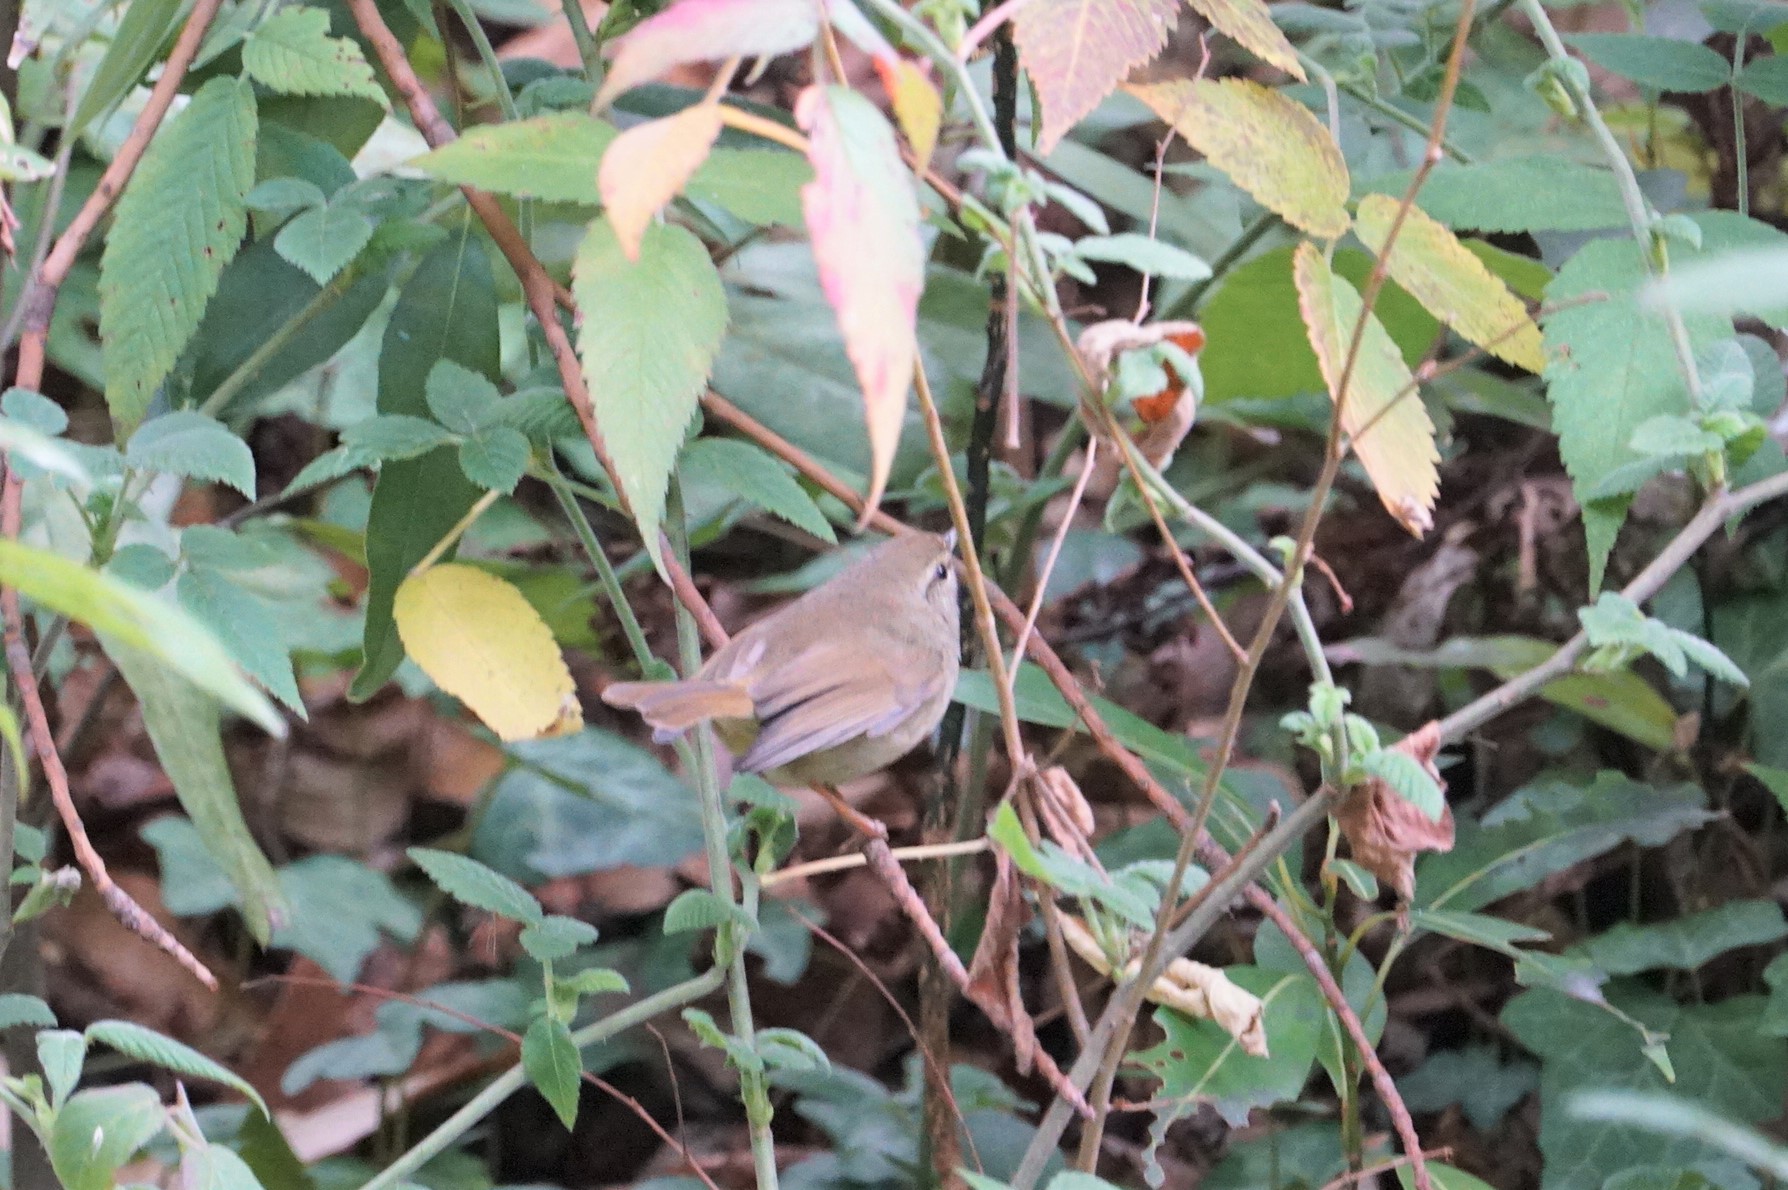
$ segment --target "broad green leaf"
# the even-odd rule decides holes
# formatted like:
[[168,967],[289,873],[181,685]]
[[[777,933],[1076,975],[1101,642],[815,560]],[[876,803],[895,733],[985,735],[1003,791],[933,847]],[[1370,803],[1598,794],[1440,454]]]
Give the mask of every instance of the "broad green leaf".
[[573,289],[583,316],[578,338],[579,353],[597,416],[617,472],[613,478],[627,497],[645,545],[655,561],[659,558],[660,528],[669,476],[726,328],[726,298],[716,271],[702,242],[681,226],[658,223],[645,233],[638,262],[629,262],[606,219],[591,223],[574,264]]
[[130,438],[125,450],[125,459],[134,468],[164,472],[206,482],[223,482],[251,499],[255,496],[255,463],[248,444],[214,419],[196,411],[181,410],[160,415],[142,424]]
[[1200,80],[1132,86],[1128,89],[1251,196],[1295,226],[1319,238],[1333,240],[1348,230],[1350,221],[1346,209],[1349,187],[1348,169],[1330,133],[1307,108],[1280,93],[1252,81],[1238,79]]
[[[420,417],[427,415],[426,378],[443,358],[492,379],[501,374],[500,343],[494,282],[482,242],[468,231],[431,252],[410,277],[391,312],[379,358],[379,413]],[[392,601],[410,570],[450,531],[481,494],[463,473],[455,449],[444,445],[421,457],[386,464],[380,469],[366,528],[369,583],[366,598],[363,662],[349,693],[356,699],[366,699],[390,677],[403,658],[403,647],[392,616]]]
[[472,434],[496,421],[502,415],[499,406],[504,398],[490,378],[443,358],[431,370],[425,383],[425,397],[429,413],[443,426],[456,434]]
[[1654,90],[1697,93],[1714,90],[1726,85],[1731,79],[1731,63],[1717,52],[1698,42],[1638,34],[1600,33],[1583,33],[1570,36],[1568,42],[1598,66]]
[[518,430],[505,426],[496,426],[472,436],[460,444],[458,456],[462,471],[468,479],[479,487],[511,495],[525,472],[531,454],[528,439]]
[[322,8],[291,6],[280,9],[251,34],[241,51],[243,68],[248,75],[274,91],[311,96],[341,96],[367,98],[387,107],[387,99],[358,43],[350,39],[329,36],[330,14]]
[[374,223],[367,215],[349,206],[337,203],[304,211],[289,221],[274,237],[275,248],[283,259],[302,270],[319,285],[326,285],[356,258],[373,236]]
[[1035,89],[1043,111],[1036,151],[1046,155],[1134,70],[1159,55],[1177,21],[1178,6],[1170,0],[1032,0],[1012,13],[1012,32],[1024,70]]
[[575,1125],[582,1072],[580,1057],[566,1024],[553,1017],[541,1016],[532,1022],[524,1036],[521,1049],[522,1065],[530,1080],[548,1102],[568,1130]]
[[829,543],[836,541],[835,533],[814,500],[789,473],[787,465],[753,444],[731,439],[699,438],[684,448],[678,463],[686,489],[709,483]]
[[113,1190],[116,1172],[163,1129],[166,1114],[158,1094],[146,1085],[137,1083],[83,1091],[69,1100],[57,1114],[46,1143],[54,1171],[65,1190]]
[[614,126],[581,112],[548,114],[525,120],[477,126],[453,141],[409,163],[411,167],[444,181],[508,195],[595,206],[599,201],[595,180],[603,155],[618,134]]
[[0,1029],[28,1026],[39,1028],[56,1028],[57,1019],[47,1003],[37,996],[18,993],[0,993]]
[[703,102],[661,119],[638,124],[616,138],[603,156],[597,180],[606,215],[625,256],[631,261],[638,260],[642,237],[661,209],[679,193],[709,154],[723,126],[718,104]]
[[250,932],[265,947],[275,928],[288,920],[287,908],[272,869],[245,822],[220,737],[221,723],[215,700],[149,652],[120,638],[100,633],[101,644],[137,697],[157,757],[210,853],[227,872],[242,901]]
[[706,930],[730,924],[745,933],[755,931],[757,923],[739,905],[724,899],[707,889],[693,888],[680,893],[665,909],[661,927],[665,935]]
[[1120,233],[1115,235],[1089,236],[1074,242],[1074,255],[1089,261],[1107,261],[1122,264],[1139,272],[1176,280],[1194,281],[1205,280],[1212,275],[1208,264],[1185,250],[1139,233]]
[[100,335],[105,348],[106,396],[118,440],[126,440],[142,421],[156,390],[197,328],[224,268],[240,246],[247,225],[246,196],[253,183],[257,103],[250,83],[219,76],[202,86],[184,110],[161,127],[119,200],[100,265]]
[[[1392,278],[1457,333],[1505,361],[1539,374],[1545,367],[1545,355],[1540,333],[1523,304],[1447,228],[1413,205],[1407,211],[1386,264]],[[1355,232],[1365,244],[1381,256],[1401,203],[1383,195],[1369,195],[1361,200],[1356,215]]]
[[379,415],[349,427],[341,437],[349,455],[361,466],[417,458],[452,442],[452,435],[441,426],[426,418],[400,413]]
[[[1589,242],[1565,263],[1546,295],[1554,311],[1543,319],[1548,360],[1546,376],[1560,454],[1580,501],[1618,467],[1639,457],[1629,444],[1639,426],[1654,416],[1689,412],[1686,384],[1663,319],[1637,299],[1637,289],[1646,275],[1638,247],[1628,239],[1614,239]],[[1625,514],[1625,500],[1586,503],[1583,512],[1590,554],[1592,592],[1600,588],[1604,564]],[[1715,336],[1716,330],[1705,318],[1690,320],[1690,338]]]
[[1387,748],[1375,751],[1362,758],[1361,764],[1366,773],[1380,780],[1399,797],[1408,802],[1430,820],[1438,822],[1445,807],[1444,793],[1439,785],[1420,762],[1405,752]]
[[545,915],[534,896],[514,881],[477,861],[456,853],[421,847],[410,847],[406,853],[445,892],[468,906],[525,924],[542,921]]
[[1692,971],[1729,949],[1772,944],[1788,936],[1788,922],[1776,902],[1758,900],[1735,900],[1700,912],[1649,925],[1620,924],[1579,944],[1572,951],[1611,975],[1625,975],[1664,968]]
[[588,728],[574,735],[512,745],[508,750],[515,763],[496,783],[489,812],[479,821],[470,852],[481,860],[530,883],[626,865],[674,865],[699,850],[702,838],[695,794],[652,754],[613,735]]
[[1413,1073],[1399,1078],[1397,1085],[1411,1111],[1435,1113],[1457,1103],[1463,1108],[1466,1119],[1480,1132],[1492,1133],[1513,1107],[1538,1087],[1538,1066],[1524,1059],[1505,1060],[1498,1045],[1481,1043],[1432,1053]]
[[[1439,491],[1438,455],[1433,426],[1415,388],[1415,381],[1397,348],[1375,316],[1364,311],[1359,294],[1344,279],[1337,277],[1311,241],[1304,241],[1297,250],[1293,268],[1302,314],[1332,399],[1341,403],[1341,423],[1387,511],[1418,538],[1432,525],[1432,510]],[[1366,323],[1350,373],[1345,364],[1356,326],[1363,317]],[[1340,389],[1345,372],[1347,388]]]
[[1241,1126],[1252,1109],[1298,1098],[1308,1078],[1327,1013],[1321,992],[1309,975],[1268,971],[1252,967],[1227,967],[1223,972],[1232,982],[1260,997],[1264,1006],[1264,1027],[1271,1055],[1263,1058],[1246,1055],[1238,1042],[1213,1021],[1189,1019],[1167,1009],[1157,1009],[1153,1018],[1167,1038],[1152,1048],[1130,1054],[1130,1060],[1152,1072],[1162,1083],[1154,1098],[1208,1101],[1233,1126]]
[[181,575],[176,590],[181,605],[214,633],[235,660],[300,719],[308,716],[297,685],[286,634],[276,610],[268,601],[209,567],[194,567]]
[[678,0],[616,39],[613,59],[596,100],[596,108],[605,107],[623,92],[649,81],[680,64],[737,56],[771,58],[810,44],[818,33],[819,9],[807,0]]
[[800,189],[813,180],[813,171],[804,156],[783,150],[718,148],[712,151],[688,182],[684,192],[689,198],[715,203],[741,219],[758,226],[800,226],[802,219]]
[[1191,6],[1218,31],[1251,52],[1255,56],[1300,80],[1306,80],[1307,76],[1295,50],[1275,23],[1267,5],[1260,0],[1191,0]]
[[130,1058],[149,1063],[188,1078],[201,1078],[224,1084],[250,1100],[265,1115],[269,1114],[266,1103],[252,1085],[236,1074],[193,1048],[136,1023],[122,1020],[101,1020],[88,1026],[84,1033],[88,1042],[103,1044]]
[[172,668],[203,691],[277,735],[285,734],[284,720],[267,699],[243,678],[223,647],[189,616],[172,604],[54,554],[14,542],[0,541],[0,583],[15,587],[27,598],[66,617],[85,623],[95,631],[152,655],[156,664]]
[[1654,786],[1637,782],[1615,773],[1604,773],[1584,786],[1561,780],[1541,780],[1518,790],[1478,823],[1466,818],[1458,822],[1454,851],[1422,856],[1418,872],[1418,904],[1455,911],[1476,910],[1629,841],[1643,847],[1656,847],[1717,817],[1707,809],[1705,793],[1693,785]]
[[1736,77],[1735,82],[1737,88],[1774,106],[1788,105],[1788,56],[1775,54],[1747,61]]
[[912,178],[902,163],[892,129],[875,105],[847,87],[835,86],[804,91],[795,114],[809,137],[809,156],[816,178],[801,191],[807,228],[825,297],[836,314],[844,344],[862,391],[871,462],[863,519],[874,511],[886,486],[901,434],[918,351],[917,331],[918,303],[924,284],[925,249],[920,233],[920,213]]
[[292,908],[288,925],[275,933],[273,946],[293,950],[313,960],[335,979],[344,982],[355,979],[364,961],[381,943],[381,934],[388,934],[401,942],[413,941],[421,927],[421,913],[415,904],[394,887],[389,876],[345,856],[321,854],[302,858],[279,869],[280,886]]
[[594,943],[599,935],[595,927],[578,919],[550,913],[540,920],[529,924],[521,931],[520,940],[523,949],[538,962],[551,962],[569,957],[580,947]]
[[81,1034],[70,1030],[51,1029],[38,1033],[36,1040],[36,1053],[52,1106],[60,1107],[79,1083],[87,1051],[86,1038]]
[[72,119],[61,135],[71,139],[78,137],[93,120],[105,114],[143,79],[147,70],[166,43],[184,6],[182,0],[145,0],[128,5],[97,69],[93,71]]
[[[1626,225],[1627,219],[1616,178],[1610,170],[1573,161],[1560,156],[1521,156],[1465,164],[1442,160],[1429,174],[1420,193],[1420,206],[1438,221],[1452,228],[1506,233],[1540,231],[1588,231]],[[1412,175],[1405,171],[1373,179],[1363,188],[1399,199],[1406,191]]]
[[398,587],[392,612],[406,652],[441,689],[459,699],[504,741],[531,739],[581,728],[582,718],[570,672],[549,628],[513,585],[471,565],[445,562],[411,575]]
[[[1430,1160],[1425,1163],[1433,1190],[1496,1190],[1490,1184],[1472,1175],[1447,1164]],[[1405,1190],[1414,1190],[1415,1184],[1413,1172],[1408,1164],[1401,1164],[1396,1171],[1400,1186]]]
[[[184,1148],[178,1170],[180,1190],[264,1190],[262,1181],[244,1158],[222,1144],[207,1143]],[[302,1174],[303,1170],[300,1164],[297,1171]]]
[[1579,1090],[1670,1091],[1740,1122],[1757,1123],[1777,1117],[1788,1082],[1788,1041],[1759,1036],[1758,1025],[1764,1001],[1758,996],[1735,996],[1712,1005],[1681,1006],[1649,990],[1618,983],[1607,990],[1610,1002],[1651,1030],[1667,1034],[1677,1079],[1670,1085],[1633,1042],[1633,1028],[1602,1009],[1545,989],[1519,995],[1503,1009],[1502,1022],[1542,1061],[1540,1148],[1546,1162],[1547,1186],[1567,1190],[1602,1190],[1605,1179],[1635,1165],[1689,1166],[1718,1152],[1697,1139],[1664,1136],[1637,1128],[1572,1118],[1565,1106]]

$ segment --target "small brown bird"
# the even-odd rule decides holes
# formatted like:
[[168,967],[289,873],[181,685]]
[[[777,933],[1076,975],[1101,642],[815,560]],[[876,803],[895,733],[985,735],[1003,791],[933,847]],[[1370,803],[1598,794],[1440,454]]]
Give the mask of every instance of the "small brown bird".
[[706,719],[738,758],[737,768],[785,784],[837,784],[885,767],[908,752],[936,728],[954,692],[959,666],[958,584],[953,559],[955,534],[908,533],[880,544],[847,569],[736,635],[707,661],[693,678],[673,681],[612,683],[601,694],[611,706],[636,709],[662,735],[675,735]]

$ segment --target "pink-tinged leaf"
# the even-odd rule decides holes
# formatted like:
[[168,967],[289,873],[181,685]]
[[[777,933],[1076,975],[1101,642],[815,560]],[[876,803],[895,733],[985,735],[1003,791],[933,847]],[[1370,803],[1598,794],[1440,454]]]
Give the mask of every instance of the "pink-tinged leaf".
[[1264,61],[1303,81],[1307,77],[1295,51],[1273,20],[1264,0],[1189,0],[1190,6],[1208,20],[1214,28]]
[[1130,71],[1154,58],[1162,50],[1177,19],[1178,0],[1030,0],[1013,15],[1013,33],[1023,67],[1036,88],[1043,112],[1037,155],[1047,155],[1076,123],[1089,113],[1126,78]]
[[911,177],[902,166],[893,130],[872,103],[847,88],[835,86],[805,90],[796,104],[796,118],[809,137],[809,155],[816,179],[802,190],[803,209],[824,292],[838,318],[846,350],[863,390],[872,464],[865,519],[877,506],[890,469],[904,416],[917,352],[916,327],[918,302],[923,285],[924,249],[920,234],[920,212]]
[[[1521,302],[1499,278],[1448,229],[1414,205],[1408,210],[1385,265],[1391,278],[1461,336],[1503,360],[1537,374],[1543,371],[1547,359],[1540,331]],[[1383,256],[1390,229],[1395,224],[1399,201],[1385,194],[1372,194],[1361,200],[1357,212],[1355,232],[1372,251]]]
[[1303,241],[1294,255],[1294,278],[1301,314],[1332,398],[1342,402],[1342,427],[1388,512],[1417,537],[1433,526],[1431,512],[1438,493],[1438,460],[1433,427],[1402,354],[1375,315],[1367,314],[1355,361],[1343,392],[1340,384],[1363,304],[1358,291],[1332,271],[1327,260],[1311,241]]
[[941,96],[924,69],[910,60],[897,57],[875,58],[876,70],[889,97],[897,121],[914,153],[918,170],[922,172],[928,165],[937,142],[943,113]]
[[1346,164],[1330,133],[1307,108],[1278,92],[1249,80],[1180,80],[1128,88],[1235,183],[1262,204],[1302,230],[1325,239],[1337,239],[1351,224],[1345,206],[1351,188]]
[[616,138],[603,157],[598,174],[598,189],[610,222],[627,260],[637,261],[642,234],[660,209],[679,193],[708,156],[723,124],[717,105],[703,102],[673,115],[633,127]]
[[818,0],[682,0],[617,38],[615,55],[596,102],[598,110],[629,89],[654,78],[679,64],[740,56],[745,58],[772,57],[809,45],[818,34],[820,10]]

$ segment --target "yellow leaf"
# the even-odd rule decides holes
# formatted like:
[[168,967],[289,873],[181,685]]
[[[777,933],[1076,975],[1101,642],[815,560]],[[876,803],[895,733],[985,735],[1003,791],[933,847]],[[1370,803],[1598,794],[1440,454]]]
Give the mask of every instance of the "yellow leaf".
[[465,564],[447,562],[406,578],[395,594],[393,613],[405,650],[441,689],[461,700],[504,741],[522,740],[574,730],[582,721],[570,674],[550,630],[516,587],[490,574]]
[[1345,205],[1351,187],[1346,165],[1330,133],[1308,109],[1276,91],[1245,79],[1179,80],[1127,88],[1252,197],[1300,229],[1324,239],[1336,239],[1348,229],[1350,221]]
[[668,117],[635,126],[620,134],[603,154],[596,183],[609,219],[626,259],[637,262],[644,231],[661,208],[677,195],[707,158],[723,124],[717,104],[700,103]]
[[1332,398],[1342,402],[1342,425],[1387,510],[1414,535],[1421,536],[1432,524],[1431,512],[1438,492],[1437,454],[1432,424],[1420,399],[1412,375],[1396,345],[1377,318],[1368,314],[1345,392],[1339,389],[1349,348],[1362,311],[1361,297],[1346,280],[1335,275],[1315,244],[1305,241],[1299,245],[1294,257],[1294,280],[1307,333]]
[[937,90],[923,69],[908,59],[896,57],[877,57],[875,64],[899,125],[914,153],[917,173],[924,173],[937,143],[942,117],[942,100]]
[[1264,61],[1303,81],[1307,77],[1295,51],[1273,20],[1265,4],[1258,0],[1189,0],[1192,7],[1203,16],[1220,32]]
[[[1545,368],[1543,337],[1522,302],[1446,227],[1413,205],[1406,215],[1385,264],[1390,276],[1433,314],[1466,339],[1507,362],[1538,374]],[[1401,202],[1383,193],[1362,198],[1358,208],[1355,231],[1362,242],[1380,256]]]

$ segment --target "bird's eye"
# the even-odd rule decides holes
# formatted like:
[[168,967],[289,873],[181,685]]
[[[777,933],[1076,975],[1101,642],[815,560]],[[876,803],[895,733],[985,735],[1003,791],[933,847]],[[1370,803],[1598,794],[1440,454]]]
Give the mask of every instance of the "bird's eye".
[[949,573],[949,563],[941,560],[936,566],[933,573],[934,581],[941,581],[947,578]]

